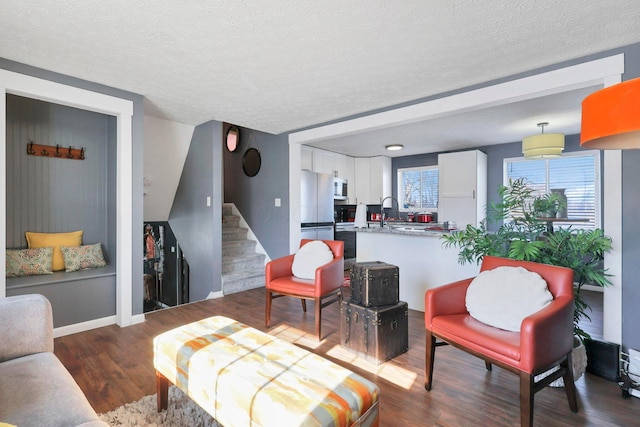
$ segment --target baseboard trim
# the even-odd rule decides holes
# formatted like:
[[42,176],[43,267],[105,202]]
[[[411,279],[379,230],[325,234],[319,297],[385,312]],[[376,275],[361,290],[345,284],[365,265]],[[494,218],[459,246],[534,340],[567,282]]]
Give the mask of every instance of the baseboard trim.
[[[116,316],[108,316],[103,318],[87,321],[65,326],[54,328],[53,333],[54,338],[60,337],[73,334],[116,324]],[[132,321],[131,325],[137,324],[145,322],[145,314],[132,315]]]
[[145,316],[145,314],[139,314],[137,315],[133,315],[132,318],[132,325],[142,323],[144,323],[146,319]]
[[224,295],[222,291],[217,291],[219,292],[210,292],[206,298],[207,299],[213,299],[222,298]]
[[116,315],[87,321],[65,326],[54,328],[53,332],[54,338],[56,338],[81,332],[102,327],[111,325],[116,323]]

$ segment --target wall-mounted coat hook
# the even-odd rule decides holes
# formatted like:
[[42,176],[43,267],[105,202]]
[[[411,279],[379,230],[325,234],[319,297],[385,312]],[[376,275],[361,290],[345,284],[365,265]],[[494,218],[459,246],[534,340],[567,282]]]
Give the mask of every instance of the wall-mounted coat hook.
[[71,146],[69,146],[65,153],[60,150],[60,146],[58,143],[56,146],[42,145],[36,144],[32,141],[27,144],[27,155],[50,157],[52,153],[54,155],[51,157],[61,158],[81,160],[85,160],[85,148],[76,149]]

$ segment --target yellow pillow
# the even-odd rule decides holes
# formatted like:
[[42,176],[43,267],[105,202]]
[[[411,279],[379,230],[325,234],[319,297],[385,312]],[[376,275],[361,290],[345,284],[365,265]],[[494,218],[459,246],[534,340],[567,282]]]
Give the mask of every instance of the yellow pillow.
[[62,233],[48,233],[26,232],[25,234],[29,249],[30,248],[54,247],[52,262],[52,271],[58,271],[65,270],[65,265],[63,256],[59,246],[78,246],[82,245],[83,230],[78,231]]

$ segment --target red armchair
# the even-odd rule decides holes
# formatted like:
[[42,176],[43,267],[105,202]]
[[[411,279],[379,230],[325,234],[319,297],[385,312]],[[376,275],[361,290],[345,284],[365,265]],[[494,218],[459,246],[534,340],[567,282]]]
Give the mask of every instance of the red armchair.
[[[306,300],[313,300],[315,304],[315,331],[319,341],[321,337],[321,309],[339,300],[340,296],[340,291],[344,281],[344,241],[322,240],[333,251],[334,259],[328,263],[319,267],[315,271],[315,279],[311,280],[298,278],[293,275],[292,268],[294,258],[293,254],[273,260],[266,265],[265,275],[266,285],[266,296],[265,327],[269,327],[270,323],[272,300],[284,296],[291,296],[301,299],[303,312],[306,312]],[[300,247],[312,241],[308,239],[302,239]]]
[[[480,271],[491,270],[501,266],[520,266],[537,273],[547,282],[547,287],[555,299],[544,308],[522,320],[520,332],[511,332],[481,323],[470,316],[465,305],[466,291],[473,278],[463,280],[427,291],[425,295],[425,325],[427,333],[426,348],[425,390],[430,390],[432,385],[435,350],[437,346],[450,344],[484,360],[488,371],[493,364],[520,375],[520,413],[522,426],[531,426],[533,422],[533,412],[534,394],[558,378],[563,377],[570,409],[577,413],[577,401],[571,361],[571,353],[573,345],[573,271],[567,268],[495,257],[485,256]],[[560,366],[557,371],[543,379],[536,381],[536,376],[556,366]]]

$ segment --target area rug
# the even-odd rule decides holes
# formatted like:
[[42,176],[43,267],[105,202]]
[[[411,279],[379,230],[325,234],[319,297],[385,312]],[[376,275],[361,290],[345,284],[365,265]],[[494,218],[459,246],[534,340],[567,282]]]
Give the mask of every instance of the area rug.
[[146,396],[135,402],[123,405],[110,412],[98,415],[100,419],[112,426],[135,427],[182,427],[186,426],[203,427],[222,427],[218,422],[196,404],[185,394],[174,386],[170,386],[169,391],[169,402],[167,410],[158,413],[156,395]]

